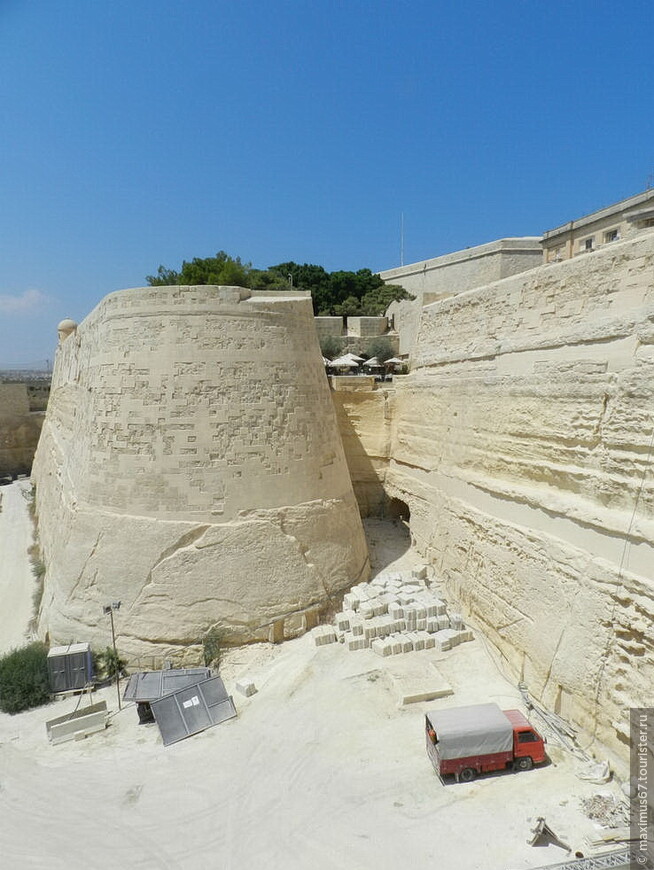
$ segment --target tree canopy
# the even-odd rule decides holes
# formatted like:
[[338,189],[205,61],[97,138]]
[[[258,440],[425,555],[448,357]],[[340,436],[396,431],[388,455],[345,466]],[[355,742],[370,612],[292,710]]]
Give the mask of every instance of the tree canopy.
[[214,284],[246,287],[257,291],[294,289],[307,291],[311,293],[315,315],[323,316],[377,316],[383,314],[392,301],[414,298],[400,286],[384,284],[379,275],[366,268],[355,271],[341,271],[327,272],[322,266],[306,263],[302,265],[289,261],[262,270],[253,268],[250,262],[243,263],[239,257],[233,258],[224,251],[219,251],[214,257],[198,258],[183,262],[179,271],[160,265],[156,274],[145,277],[150,286]]

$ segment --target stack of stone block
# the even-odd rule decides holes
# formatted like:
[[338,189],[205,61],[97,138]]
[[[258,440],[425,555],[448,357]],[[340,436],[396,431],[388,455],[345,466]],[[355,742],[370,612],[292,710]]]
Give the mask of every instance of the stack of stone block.
[[378,574],[371,582],[354,585],[343,598],[343,610],[335,615],[333,626],[320,626],[312,631],[317,646],[341,641],[348,650],[371,649],[380,656],[385,656],[426,649],[449,650],[459,643],[474,639],[472,631],[465,626],[460,614],[447,612],[447,604],[425,586],[423,569],[409,574],[395,572]]

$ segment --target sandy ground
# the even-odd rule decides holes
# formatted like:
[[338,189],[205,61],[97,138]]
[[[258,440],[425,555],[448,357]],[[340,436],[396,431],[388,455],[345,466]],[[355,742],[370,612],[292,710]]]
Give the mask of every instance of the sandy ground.
[[[564,860],[566,854],[554,845],[535,849],[526,843],[537,816],[545,816],[552,828],[574,848],[590,854],[584,836],[596,837],[599,829],[581,813],[580,798],[599,793],[620,793],[616,785],[598,786],[577,779],[574,759],[553,744],[549,746],[552,764],[531,771],[487,776],[469,784],[440,784],[425,754],[423,730],[425,709],[493,700],[505,707],[519,706],[520,694],[504,677],[479,639],[446,653],[422,652],[382,659],[367,651],[348,652],[339,644],[316,648],[310,635],[279,646],[259,645],[230,652],[220,669],[229,690],[244,675],[255,681],[259,692],[247,699],[235,693],[239,717],[165,749],[155,725],[140,725],[132,704],[117,712],[115,688],[98,691],[94,699],[105,698],[112,712],[110,728],[85,740],[53,747],[47,743],[44,721],[74,709],[79,700],[71,698],[13,717],[0,714],[0,865],[3,870],[116,870],[244,870],[259,866],[275,870],[397,870],[404,867],[488,870],[542,866]],[[435,664],[454,690],[452,697],[401,708],[387,669],[403,659],[415,663],[422,659]],[[369,526],[377,564],[411,565],[413,556],[391,526],[378,523]],[[10,618],[2,605],[0,623]]]
[[36,584],[27,555],[27,550],[32,543],[33,537],[32,523],[27,510],[26,495],[32,490],[28,480],[21,480],[0,488],[0,655],[25,643],[28,623],[32,615],[32,597]]

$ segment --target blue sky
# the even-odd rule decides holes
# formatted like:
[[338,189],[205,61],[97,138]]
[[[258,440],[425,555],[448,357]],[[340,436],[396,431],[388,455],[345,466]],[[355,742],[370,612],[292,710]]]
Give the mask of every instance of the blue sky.
[[108,291],[145,284],[145,275],[223,249],[262,268],[285,260],[323,264],[327,269],[390,268],[399,264],[400,213],[404,212],[404,260],[411,262],[506,236],[535,234],[644,189],[654,170],[654,52],[650,49],[654,9],[652,1],[520,0],[485,2],[428,0],[57,0],[0,0],[0,365],[52,358],[58,321],[65,317],[81,320]]

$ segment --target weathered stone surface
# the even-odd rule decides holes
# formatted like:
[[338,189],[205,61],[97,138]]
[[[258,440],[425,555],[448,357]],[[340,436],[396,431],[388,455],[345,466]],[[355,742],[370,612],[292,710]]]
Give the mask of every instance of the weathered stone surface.
[[111,294],[59,344],[48,413],[34,466],[41,543],[48,568],[39,627],[54,639],[81,637],[106,644],[107,628],[100,606],[118,598],[123,604],[116,621],[121,648],[128,654],[168,654],[190,647],[210,627],[232,642],[264,638],[277,626],[313,623],[316,609],[369,573],[366,547],[337,429],[313,322],[310,298],[302,294],[252,296],[241,288],[160,287],[134,289]]
[[0,383],[0,476],[8,475],[29,474],[44,418],[41,404],[34,401],[30,393],[30,387],[25,383]]
[[365,492],[373,459],[386,494],[409,504],[411,538],[435,575],[445,579],[449,596],[497,647],[516,680],[523,679],[536,697],[584,730],[584,742],[623,767],[627,760],[628,707],[649,703],[654,693],[654,449],[654,233],[556,265],[543,266],[423,308],[411,375],[395,379],[389,420],[382,428],[368,425],[376,396],[335,395],[356,492]]
[[533,694],[596,737],[601,746],[625,762],[629,707],[648,702],[654,689],[653,619],[654,615],[654,484],[652,444],[654,425],[654,355],[651,335],[654,318],[654,235],[588,256],[534,270],[424,308],[411,375],[396,382],[397,427],[385,480],[387,491],[410,504],[413,542],[447,583],[449,593],[497,645],[517,678],[525,680]]

